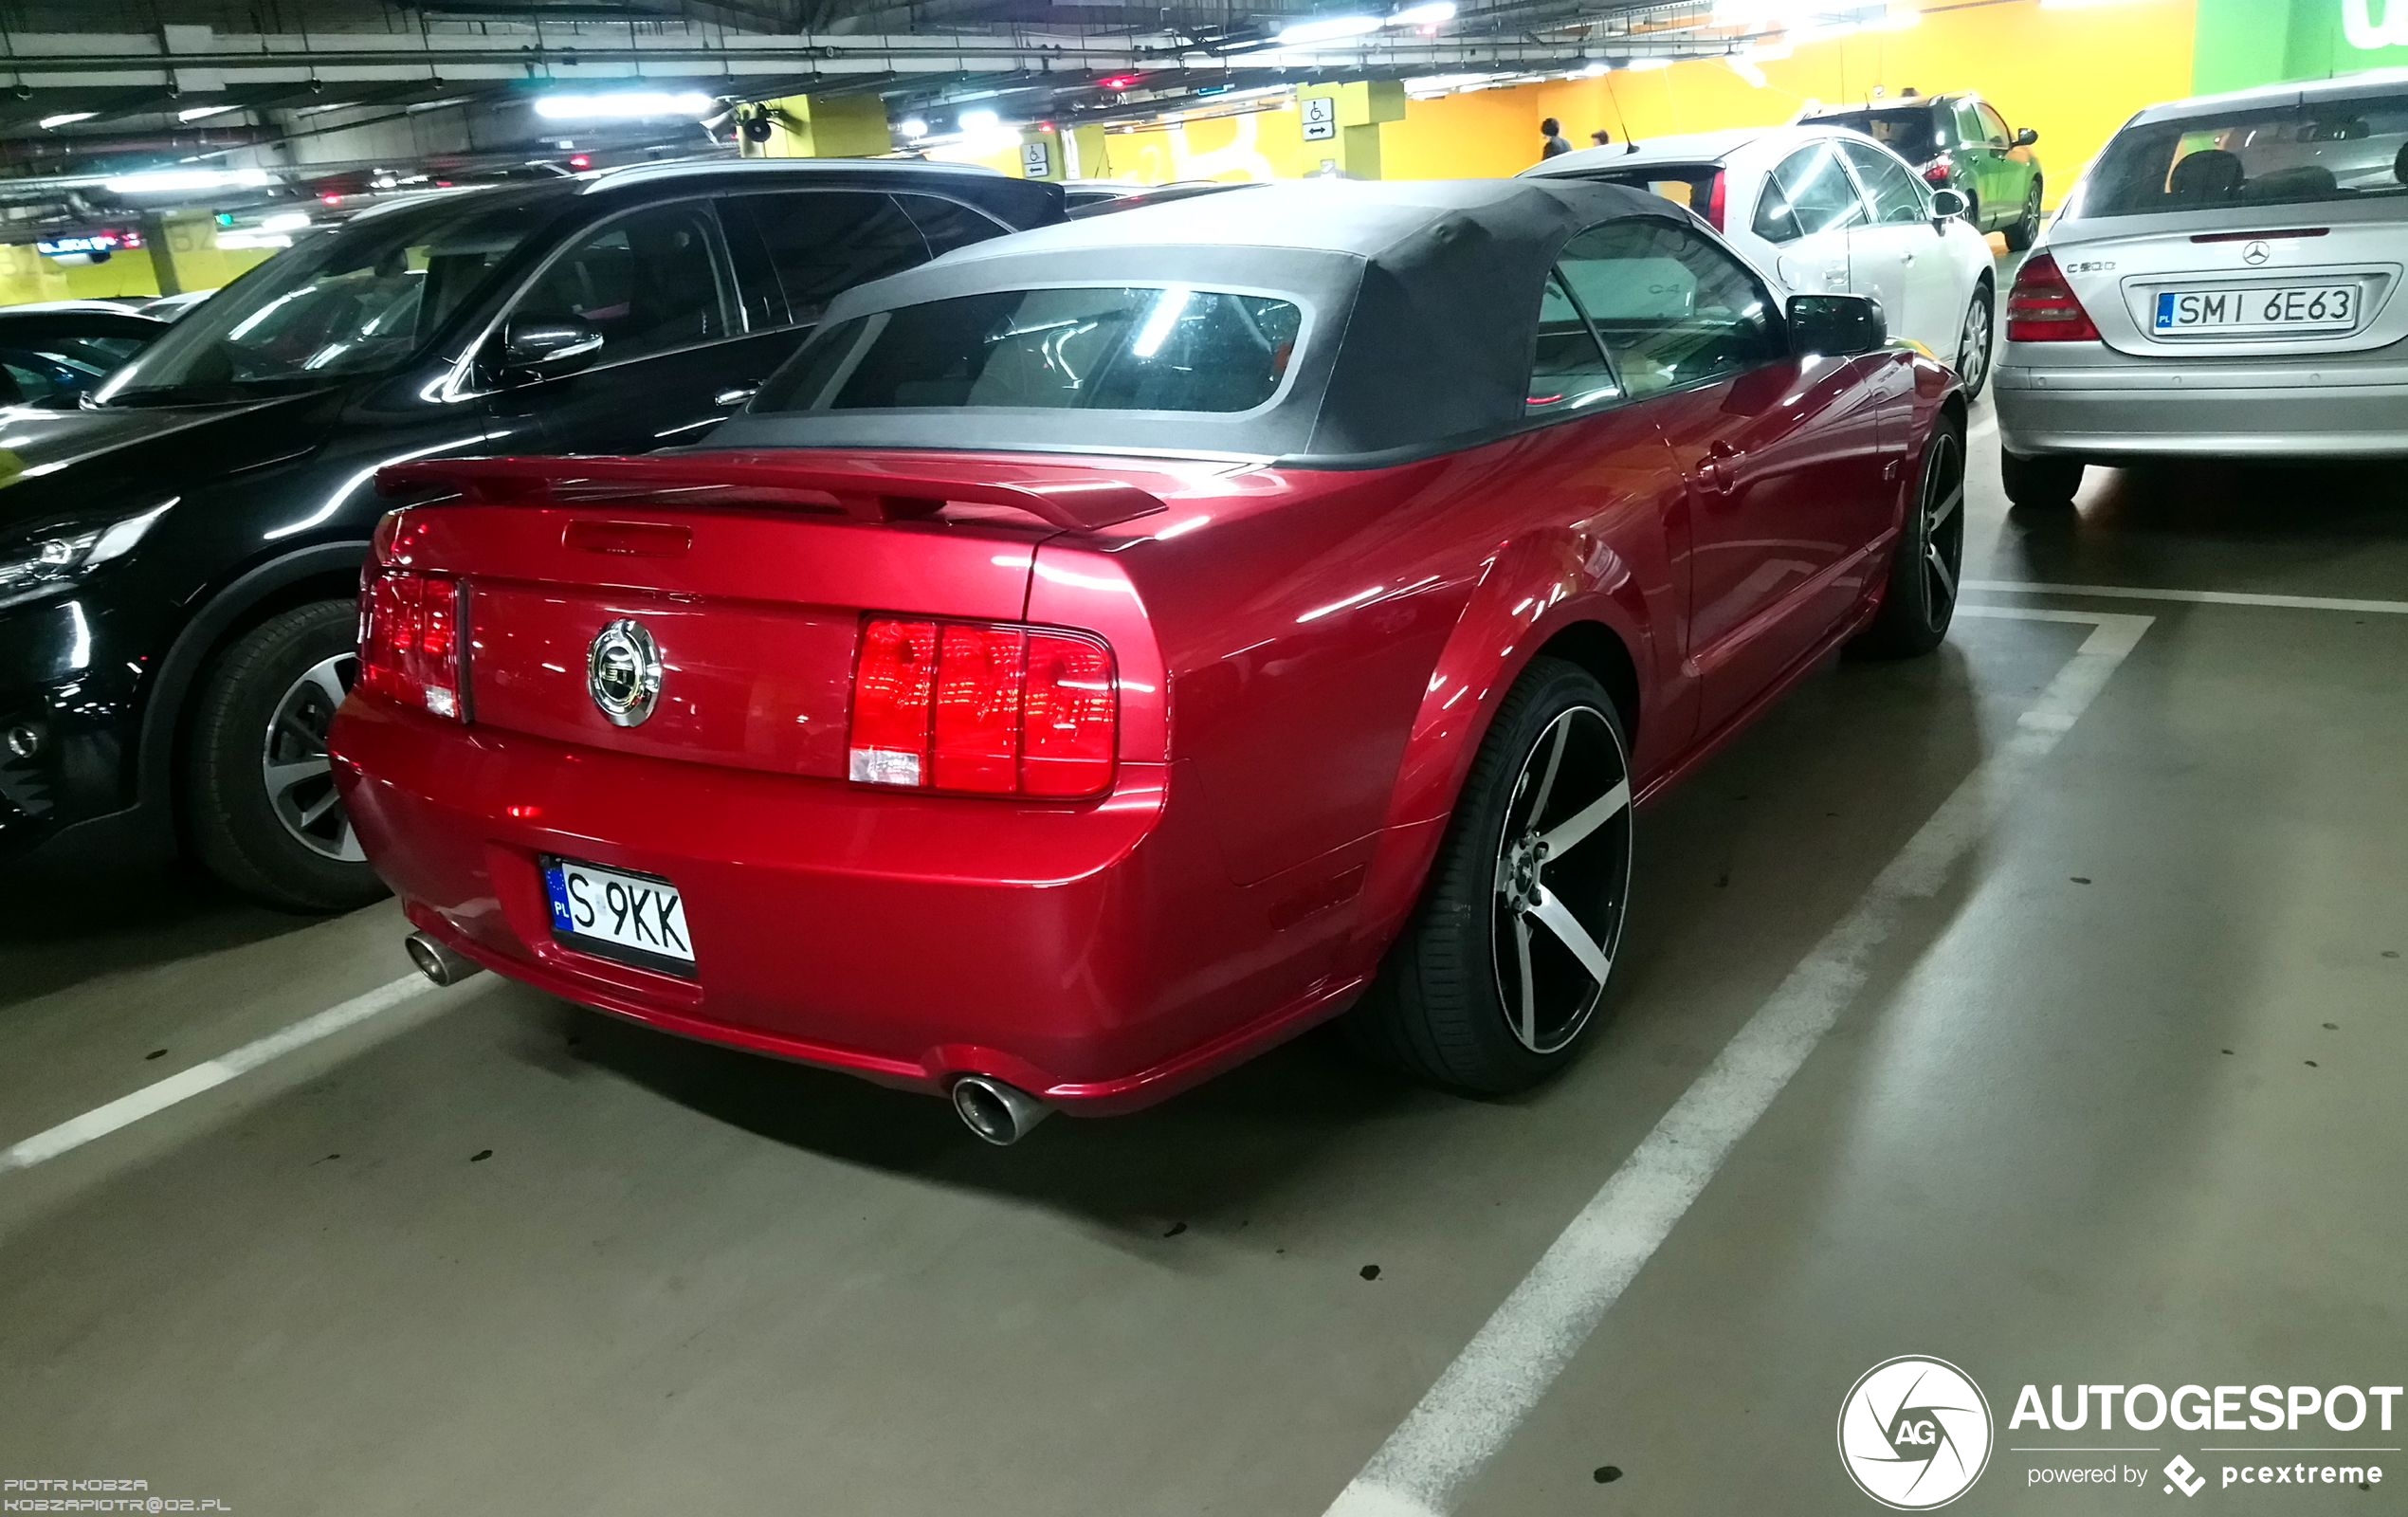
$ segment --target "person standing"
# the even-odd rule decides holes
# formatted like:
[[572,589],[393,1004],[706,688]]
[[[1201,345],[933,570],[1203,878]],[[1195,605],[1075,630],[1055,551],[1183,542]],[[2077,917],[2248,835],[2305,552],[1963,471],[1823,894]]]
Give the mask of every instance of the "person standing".
[[1571,144],[1562,137],[1560,121],[1554,118],[1547,118],[1541,122],[1541,130],[1544,139],[1541,155],[1542,161],[1571,151]]
[[1610,145],[1612,140],[1611,131],[1600,128],[1592,131],[1591,136],[1593,144],[1599,147]]

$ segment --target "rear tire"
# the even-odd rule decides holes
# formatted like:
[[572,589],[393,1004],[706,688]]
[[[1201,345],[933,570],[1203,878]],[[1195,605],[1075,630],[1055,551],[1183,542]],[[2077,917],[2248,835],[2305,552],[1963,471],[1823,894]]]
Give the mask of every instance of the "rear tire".
[[2084,478],[2086,466],[2078,459],[2056,456],[2029,456],[2001,452],[2002,484],[2011,504],[2026,510],[2055,511],[2070,509]]
[[1957,423],[1948,419],[1936,429],[1926,447],[1919,487],[1894,552],[1882,605],[1871,624],[1851,643],[1852,650],[1870,658],[1899,658],[1927,655],[1941,646],[1952,622],[1961,573],[1965,474],[1963,438]]
[[1543,657],[1534,660],[1505,697],[1476,756],[1414,917],[1386,960],[1374,992],[1347,1021],[1355,1041],[1377,1058],[1426,1082],[1473,1094],[1501,1095],[1526,1088],[1566,1068],[1598,1024],[1630,893],[1633,833],[1629,757],[1620,715],[1600,683],[1575,663]]
[[2004,229],[2004,238],[2008,250],[2016,252],[2027,252],[2037,240],[2041,226],[2042,187],[2036,177],[2029,188],[2020,219]]
[[356,668],[356,611],[350,601],[323,601],[284,612],[241,636],[217,658],[195,699],[180,798],[186,827],[200,862],[230,886],[271,905],[298,911],[339,911],[365,905],[387,892],[365,860],[335,797],[325,731]]
[[1978,283],[1961,327],[1960,347],[1955,365],[1961,380],[1961,389],[1968,405],[1979,399],[1989,380],[1995,351],[1996,321],[1992,284],[1985,279]]

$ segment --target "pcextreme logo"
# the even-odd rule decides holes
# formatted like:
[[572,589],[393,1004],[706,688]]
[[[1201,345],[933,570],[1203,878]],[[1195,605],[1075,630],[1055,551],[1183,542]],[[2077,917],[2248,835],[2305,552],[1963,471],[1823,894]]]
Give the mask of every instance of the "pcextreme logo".
[[1993,1443],[1993,1423],[1986,1398],[1967,1375],[1943,1360],[1904,1355],[1872,1367],[1853,1384],[1843,1403],[1838,1423],[1838,1447],[1851,1478],[1873,1500],[1898,1510],[1925,1510],[1945,1506],[1973,1486],[1988,1462]]
[[[2408,46],[2408,0],[2340,0],[2344,35],[2352,46],[2361,50],[2373,51],[2395,46]],[[2381,9],[2382,19],[2377,20],[2378,7]]]

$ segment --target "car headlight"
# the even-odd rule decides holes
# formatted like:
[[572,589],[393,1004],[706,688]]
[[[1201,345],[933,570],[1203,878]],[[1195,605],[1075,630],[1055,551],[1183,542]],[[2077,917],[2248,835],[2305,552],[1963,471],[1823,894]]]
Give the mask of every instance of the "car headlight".
[[34,599],[84,576],[96,567],[130,553],[176,500],[172,499],[140,513],[116,518],[83,518],[0,539],[0,609]]

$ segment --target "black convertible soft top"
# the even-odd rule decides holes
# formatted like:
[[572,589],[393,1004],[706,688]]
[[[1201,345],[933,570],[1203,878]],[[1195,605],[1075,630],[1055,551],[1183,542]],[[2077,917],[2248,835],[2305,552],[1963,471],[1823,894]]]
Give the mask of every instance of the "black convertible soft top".
[[728,421],[702,445],[713,450],[776,447],[1134,451],[1328,459],[1445,449],[1522,427],[1543,283],[1564,244],[1582,229],[1633,217],[1693,223],[1689,212],[1646,192],[1573,179],[1401,181],[1298,180],[1054,226],[975,245],[899,275],[859,286],[831,303],[821,332],[878,312],[987,292],[1049,287],[1172,285],[1275,297],[1302,306],[1305,320],[1285,385],[1263,406],[1234,413],[1006,408],[782,411],[790,378],[817,342],[766,385],[754,410]]

